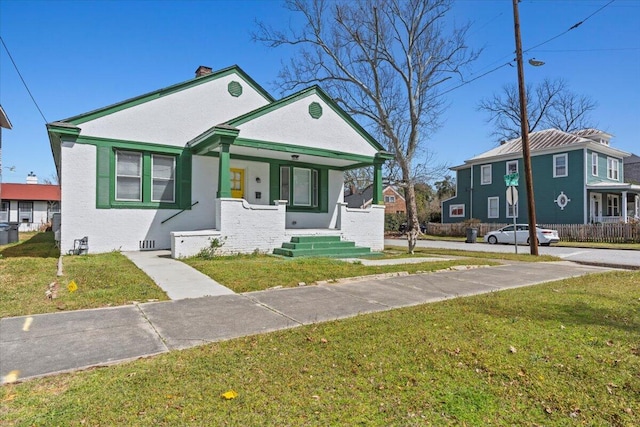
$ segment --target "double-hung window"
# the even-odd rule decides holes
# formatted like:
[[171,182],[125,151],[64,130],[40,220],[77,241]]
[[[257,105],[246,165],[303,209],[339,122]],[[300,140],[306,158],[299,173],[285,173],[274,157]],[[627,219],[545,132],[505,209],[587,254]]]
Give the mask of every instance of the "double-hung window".
[[568,156],[567,152],[562,154],[558,154],[553,156],[553,177],[555,178],[568,176]]
[[488,200],[488,212],[487,214],[488,218],[498,218],[499,216],[499,197],[495,196],[497,197],[489,197]]
[[154,202],[166,202],[171,203],[175,202],[175,176],[176,158],[173,156],[158,155],[154,154],[151,156],[152,164],[152,195],[151,200]]
[[396,199],[395,200],[395,196],[391,195],[385,195],[384,198],[384,202],[387,203],[395,203]]
[[287,200],[290,207],[297,208],[318,208],[320,199],[319,190],[320,192],[319,172],[318,170],[304,167],[280,166],[280,200]]
[[492,183],[492,165],[488,164],[490,165],[482,165],[481,168],[481,185],[488,185]]
[[125,151],[116,151],[116,201],[142,201],[142,153]]
[[608,157],[607,160],[607,177],[612,180],[618,181],[619,179],[619,160],[614,158]]
[[506,174],[518,173],[518,160],[515,160],[511,161],[507,161],[506,164]]
[[592,152],[592,158],[591,167],[591,171],[593,176],[598,176],[598,153],[594,152]]

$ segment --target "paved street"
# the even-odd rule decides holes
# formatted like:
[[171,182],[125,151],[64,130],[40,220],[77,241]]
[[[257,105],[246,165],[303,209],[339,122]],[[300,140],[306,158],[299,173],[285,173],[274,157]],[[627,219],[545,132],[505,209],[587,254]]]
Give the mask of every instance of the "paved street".
[[[557,256],[565,260],[602,265],[617,266],[631,268],[640,268],[640,251],[636,250],[623,250],[578,248],[558,247],[553,245],[548,247],[542,246],[539,247],[539,253],[541,254]],[[428,248],[438,248],[475,251],[491,252],[512,253],[516,252],[513,245],[490,245],[479,240],[476,244],[470,244],[462,242],[443,241],[419,240],[417,246]],[[385,239],[385,246],[406,246],[406,239]],[[518,246],[518,253],[529,253],[529,246]]]

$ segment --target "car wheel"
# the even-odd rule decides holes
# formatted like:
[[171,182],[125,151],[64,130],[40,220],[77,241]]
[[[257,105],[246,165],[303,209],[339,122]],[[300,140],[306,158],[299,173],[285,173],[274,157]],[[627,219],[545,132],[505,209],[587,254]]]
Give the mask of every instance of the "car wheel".
[[548,243],[542,244],[542,246],[550,246],[551,243],[549,241]]
[[494,235],[488,237],[488,243],[491,244],[497,244],[497,239]]
[[[530,245],[530,240],[528,237],[527,241],[527,245]],[[538,239],[537,240],[538,246],[540,246],[540,243]]]

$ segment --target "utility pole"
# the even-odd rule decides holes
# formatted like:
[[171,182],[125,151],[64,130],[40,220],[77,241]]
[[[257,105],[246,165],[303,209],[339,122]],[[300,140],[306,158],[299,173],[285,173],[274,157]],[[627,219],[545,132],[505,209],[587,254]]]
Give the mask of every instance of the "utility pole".
[[522,53],[522,48],[518,7],[518,0],[513,0],[514,23],[516,50],[520,108],[521,130],[521,134],[525,181],[525,186],[527,194],[527,205],[529,228],[530,254],[538,256],[538,246],[536,225],[535,206],[533,188],[531,161],[529,142],[528,126],[526,104],[526,99]]

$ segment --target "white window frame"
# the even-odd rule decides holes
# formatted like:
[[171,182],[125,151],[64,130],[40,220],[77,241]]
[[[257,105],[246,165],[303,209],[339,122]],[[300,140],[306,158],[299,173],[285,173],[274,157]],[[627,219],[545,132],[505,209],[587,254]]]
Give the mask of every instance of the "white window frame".
[[9,201],[3,201],[1,202],[0,203],[0,222],[9,222],[9,219],[10,205]]
[[[514,203],[516,204],[512,205],[507,201],[505,199],[506,211],[506,217],[509,218],[517,218],[518,216],[519,207],[519,203]],[[513,212],[509,212],[511,207],[512,207]]]
[[[23,223],[33,223],[34,205],[33,201],[18,201],[18,222]],[[24,221],[24,219],[28,219],[28,221]],[[27,213],[28,217],[24,214]],[[24,208],[28,207],[28,209]]]
[[384,202],[387,203],[395,203],[395,196],[393,195],[385,195],[384,198]]
[[[126,201],[141,202],[143,199],[143,188],[142,184],[143,170],[144,167],[143,162],[143,154],[140,152],[117,150],[115,157],[115,201]],[[125,153],[129,155],[137,155],[139,158],[139,167],[140,175],[118,175],[118,158],[121,153]],[[139,192],[139,197],[136,199],[118,198],[118,177],[130,178],[138,178]]]
[[[490,218],[499,218],[499,199],[498,195],[493,197],[488,197],[487,202],[487,217]],[[492,204],[492,203],[496,203],[495,204],[492,209]],[[494,214],[492,214],[492,210],[494,211]]]
[[[506,167],[506,174],[517,173],[519,172],[518,167],[518,160],[510,160],[512,161],[507,161],[505,165]],[[515,164],[515,169],[514,171],[510,171],[510,165],[513,165],[511,164]]]
[[[559,154],[553,155],[553,176],[554,178],[563,177],[567,177],[569,173],[568,168],[568,153],[561,153],[563,154]],[[564,172],[563,174],[558,172],[558,160],[562,158],[564,158]]]
[[[465,217],[465,205],[463,204],[453,204],[449,206],[449,216],[452,218],[456,218]],[[459,214],[453,214],[453,210],[461,209],[461,213]]]
[[598,176],[598,153],[594,152],[592,152],[592,163],[591,168],[592,176]]
[[621,214],[620,205],[620,196],[618,195],[608,194],[607,197],[607,216],[613,216],[613,217],[622,215]]
[[[175,203],[176,188],[175,185],[176,161],[176,156],[171,156],[156,154],[152,154],[151,157],[151,202],[170,203]],[[154,167],[155,163],[155,159],[161,157],[170,159],[172,162],[172,167],[171,178],[156,177],[154,173],[155,169]],[[156,181],[163,181],[172,186],[173,188],[172,195],[172,199],[154,199],[154,185]]]
[[615,158],[609,157],[607,157],[607,178],[612,180],[619,181],[620,174],[619,173],[619,160]]
[[[293,180],[292,205],[295,206],[310,207],[312,204],[312,196],[311,192],[313,185],[312,170],[308,168],[293,167]],[[299,184],[303,181],[303,175],[306,180],[306,184],[304,187]],[[306,196],[300,193],[296,190],[306,190]],[[298,197],[302,195],[302,200]]]
[[[492,184],[492,167],[491,163],[486,165],[481,165],[481,185],[488,185]],[[485,179],[485,170],[488,170],[488,179]]]

